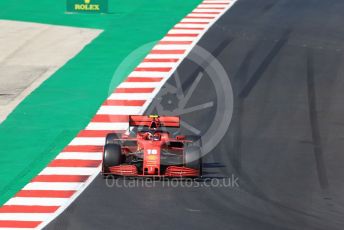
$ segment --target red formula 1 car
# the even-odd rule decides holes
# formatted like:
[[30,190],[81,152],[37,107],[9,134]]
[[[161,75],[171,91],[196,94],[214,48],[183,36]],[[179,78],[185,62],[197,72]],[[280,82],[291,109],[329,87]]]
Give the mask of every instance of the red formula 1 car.
[[178,135],[173,137],[166,129],[179,128],[180,124],[180,117],[150,115],[152,116],[129,116],[129,130],[132,130],[130,134],[121,134],[111,133],[107,135],[103,153],[102,170],[103,175],[131,176],[168,177],[200,177],[202,173],[201,152],[200,140],[198,138]]

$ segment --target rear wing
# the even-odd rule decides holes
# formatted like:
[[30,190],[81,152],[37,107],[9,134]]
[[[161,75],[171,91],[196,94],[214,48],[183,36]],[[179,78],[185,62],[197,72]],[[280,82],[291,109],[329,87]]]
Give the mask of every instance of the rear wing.
[[130,115],[129,118],[129,126],[140,126],[153,128],[162,127],[172,127],[179,128],[180,126],[180,117],[178,116],[160,116],[162,117],[155,115],[146,116],[138,115]]

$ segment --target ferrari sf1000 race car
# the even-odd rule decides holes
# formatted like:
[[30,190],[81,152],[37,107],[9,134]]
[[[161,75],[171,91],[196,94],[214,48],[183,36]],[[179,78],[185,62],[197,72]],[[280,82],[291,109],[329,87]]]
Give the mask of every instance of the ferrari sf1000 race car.
[[201,148],[201,140],[195,136],[171,135],[169,131],[180,127],[180,117],[150,115],[150,116],[131,115],[129,118],[129,133],[120,134],[116,133],[109,133],[106,138],[103,154],[102,169],[101,173],[104,175],[126,176],[141,177],[139,176],[158,177],[200,177],[202,173]]

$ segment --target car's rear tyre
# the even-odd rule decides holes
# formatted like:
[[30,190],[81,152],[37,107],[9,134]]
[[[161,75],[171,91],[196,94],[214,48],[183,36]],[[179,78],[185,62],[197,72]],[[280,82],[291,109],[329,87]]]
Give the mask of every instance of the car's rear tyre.
[[120,165],[122,162],[122,157],[121,146],[117,144],[106,144],[104,148],[103,157],[102,167],[104,173],[109,173],[109,167]]
[[116,140],[113,139],[119,139],[119,135],[121,134],[115,133],[110,133],[108,134],[107,134],[105,142],[105,146],[107,144],[120,144],[120,141]]
[[194,169],[199,170],[199,176],[202,176],[202,158],[201,149],[199,146],[191,145],[186,145],[184,149],[184,151],[185,167],[186,167]]

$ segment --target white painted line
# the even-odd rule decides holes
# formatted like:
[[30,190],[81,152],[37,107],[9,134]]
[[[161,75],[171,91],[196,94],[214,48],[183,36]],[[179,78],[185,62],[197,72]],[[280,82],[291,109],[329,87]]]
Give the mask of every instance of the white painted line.
[[[181,54],[149,54],[145,57],[151,59],[179,59],[183,57],[185,55]],[[190,38],[186,39],[182,37],[172,37],[168,38],[166,37],[162,40],[165,41],[188,41],[192,40]],[[136,76],[133,73],[128,76]],[[163,76],[156,76],[159,77],[165,77]],[[152,77],[154,77],[153,75]]]
[[214,8],[221,7],[229,7],[227,5],[223,4],[200,4],[199,7],[216,7]]
[[186,24],[187,23],[183,24],[185,23],[179,23],[174,27],[180,27],[195,28],[200,28],[205,29],[207,28],[207,24],[194,24],[190,23]]
[[[172,29],[168,31],[168,34],[198,34],[202,32],[199,30],[182,29],[181,29]],[[187,46],[183,46],[186,47],[190,47],[190,45],[185,45]],[[185,37],[189,37],[191,36],[187,36]],[[182,45],[181,47],[183,47]]]
[[[162,40],[165,42],[176,42],[183,41],[183,42],[185,41],[193,43],[198,39],[198,36],[194,37],[166,37]],[[180,60],[184,58],[185,58],[184,54],[177,58]],[[188,50],[191,48],[189,47],[187,50]]]
[[61,190],[77,190],[85,183],[73,182],[32,182],[30,183],[29,183],[21,190]]
[[67,202],[70,199],[66,198],[45,198],[27,197],[13,197],[15,198],[11,198],[5,205],[30,205],[49,206],[60,206]]
[[[17,228],[0,228],[0,230],[14,230]],[[32,228],[20,228],[20,230],[32,230]],[[37,228],[36,227],[36,229],[37,229]]]
[[[163,44],[159,44],[153,47],[155,48],[152,49],[159,50],[184,50],[188,49],[190,45],[186,44],[187,45],[177,45]],[[186,30],[175,30],[176,29],[168,31],[170,32],[179,34],[177,33],[192,33],[192,31],[186,32],[182,32]],[[175,67],[175,62],[174,65]],[[194,30],[193,32],[195,32]]]
[[[199,13],[202,12],[200,13],[207,12],[215,12],[220,13],[224,10],[220,9],[201,9],[197,8],[193,11],[191,12],[195,13]],[[219,14],[213,14],[217,16]]]
[[[55,158],[58,159],[76,159],[93,160],[102,160],[102,152],[62,152]],[[104,139],[103,137],[103,141],[104,143]]]
[[[148,71],[142,72],[144,71],[134,71],[128,76],[131,77],[162,77],[162,78],[166,76],[166,73],[160,72]],[[164,55],[166,59],[166,56],[168,56],[168,55]],[[159,55],[161,55],[160,53]]]
[[148,67],[151,68],[158,67],[171,68],[175,66],[175,63],[173,62],[143,62],[137,66],[140,68]]
[[116,122],[112,123],[100,122],[91,122],[86,128],[86,130],[107,130],[111,131],[112,130],[126,130],[130,127],[129,126],[127,122],[123,123]]
[[[176,41],[177,42],[182,41],[186,41],[194,43],[193,42],[198,38],[196,37],[183,37],[171,36],[167,36],[165,37],[160,41],[168,42],[172,42]],[[183,54],[171,54],[174,55],[179,55],[181,59],[185,57],[185,53]],[[190,49],[190,47],[187,48]]]
[[140,106],[101,106],[97,113],[97,114],[110,115],[129,115],[127,114],[137,115],[141,113],[142,107]]
[[205,19],[191,18],[185,18],[180,22],[210,22],[214,19]]
[[154,95],[151,93],[129,93],[131,94],[125,93],[114,93],[110,95],[109,100],[143,100],[152,99]]
[[92,175],[96,173],[98,173],[99,170],[97,168],[89,167],[74,167],[76,168],[70,167],[46,167],[46,168],[42,170],[39,174],[40,175]]
[[201,14],[195,13],[191,13],[189,14],[188,15],[188,16],[193,17],[215,17],[218,15],[214,14]]
[[18,221],[43,221],[47,219],[51,214],[49,213],[0,213],[0,220],[8,220],[13,221],[11,220]]
[[71,141],[69,145],[71,146],[76,145],[88,145],[103,146],[105,142],[105,138],[101,137],[76,137]]
[[161,85],[161,83],[159,82],[124,82],[120,84],[117,88],[153,88],[160,87]]

